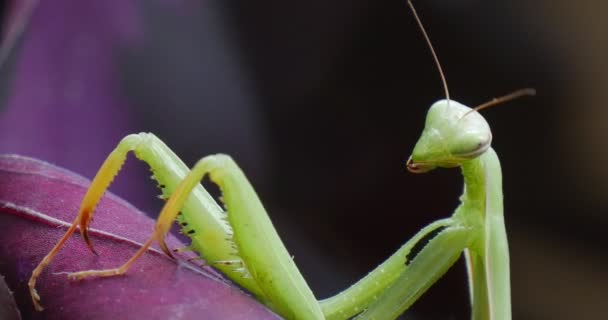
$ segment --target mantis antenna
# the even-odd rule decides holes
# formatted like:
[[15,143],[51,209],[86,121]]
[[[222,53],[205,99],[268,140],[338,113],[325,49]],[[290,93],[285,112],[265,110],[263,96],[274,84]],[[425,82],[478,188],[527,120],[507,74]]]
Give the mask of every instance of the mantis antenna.
[[[407,0],[407,3],[412,12],[419,27],[426,41],[434,59],[444,87],[446,99],[449,106],[450,97],[446,78],[437,55],[426,31],[411,0]],[[494,98],[472,109],[464,114],[461,119],[465,117],[469,114],[476,111],[478,112],[484,109],[525,96],[533,96],[536,94],[536,90],[532,88],[523,88],[525,89],[520,89],[506,95],[496,98]]]
[[491,100],[473,108],[471,111],[479,111],[499,104],[513,100],[519,98],[523,96],[532,96],[536,95],[536,90],[532,88],[523,88],[525,89],[520,89],[513,92],[509,94],[496,98],[491,99]]
[[437,67],[444,87],[446,98],[449,104],[450,97],[447,82],[442,68],[437,55],[432,44],[428,35],[415,9],[411,0],[407,0],[407,3],[411,10],[422,33],[429,47]]
[[506,95],[500,97],[494,98],[473,108],[464,114],[462,118],[466,117],[469,114],[473,112],[478,112],[484,109],[516,99],[525,96],[532,96],[536,95],[536,90],[532,88],[523,88],[525,89],[520,89]]

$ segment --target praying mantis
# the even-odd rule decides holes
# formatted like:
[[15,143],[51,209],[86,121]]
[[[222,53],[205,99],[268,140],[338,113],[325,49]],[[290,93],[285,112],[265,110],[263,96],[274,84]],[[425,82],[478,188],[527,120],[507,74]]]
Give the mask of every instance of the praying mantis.
[[[492,135],[489,125],[479,113],[482,109],[525,95],[533,95],[535,90],[525,89],[494,99],[475,108],[471,108],[450,99],[447,82],[434,49],[412,3],[407,0],[435,60],[445,91],[445,98],[433,104],[428,112],[424,129],[406,165],[411,173],[424,173],[439,167],[461,167],[465,185],[460,204],[451,217],[436,221],[423,228],[384,262],[359,281],[335,296],[317,301],[281,240],[253,187],[239,167],[229,156],[221,154],[204,157],[190,169],[158,138],[151,133],[132,134],[122,139],[99,169],[83,199],[78,214],[70,228],[34,270],[28,284],[35,308],[41,312],[40,298],[35,288],[36,280],[71,235],[78,229],[90,250],[95,252],[87,231],[95,208],[130,153],[149,165],[167,200],[160,213],[153,233],[140,249],[123,265],[114,269],[80,271],[67,274],[72,281],[95,277],[110,277],[124,274],[155,240],[168,256],[173,256],[164,239],[175,219],[181,224],[183,233],[191,238],[191,249],[233,281],[247,290],[261,302],[286,319],[318,320],[349,319],[394,319],[404,312],[451,267],[463,251],[467,263],[473,320],[511,320],[509,254],[503,214],[501,169],[497,155],[491,147]],[[220,187],[224,209],[199,183],[206,175]],[[407,258],[415,245],[432,233],[437,233],[412,259]]]

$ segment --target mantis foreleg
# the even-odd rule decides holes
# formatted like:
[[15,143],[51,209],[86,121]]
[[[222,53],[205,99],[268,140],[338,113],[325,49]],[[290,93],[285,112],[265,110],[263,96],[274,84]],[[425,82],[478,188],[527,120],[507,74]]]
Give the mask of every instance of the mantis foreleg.
[[[393,319],[404,312],[411,304],[455,262],[461,252],[466,248],[467,265],[469,269],[472,307],[472,320],[511,320],[511,311],[509,269],[509,256],[503,216],[502,203],[500,164],[496,155],[492,148],[488,148],[482,156],[462,162],[462,169],[465,180],[465,191],[461,199],[462,203],[453,215],[454,227],[448,227],[433,239],[429,243],[414,259],[387,290],[362,314],[356,319]],[[423,133],[420,146],[424,146],[425,139],[436,139],[437,133],[431,130],[428,136]]]
[[454,220],[449,218],[436,221],[425,227],[400,248],[384,262],[377,267],[366,276],[345,290],[332,297],[320,301],[321,307],[327,320],[342,319],[348,319],[358,314],[379,297],[386,288],[391,286],[393,282],[397,279],[402,272],[409,268],[409,263],[406,258],[414,246],[425,237],[436,230],[443,227],[449,227],[454,224]]
[[470,242],[472,234],[469,228],[461,226],[453,226],[441,231],[437,236],[432,239],[412,261],[407,268],[389,288],[384,291],[377,301],[356,318],[363,320],[372,319],[376,320],[395,319],[405,311],[432,285],[450,268],[459,257],[463,250]]

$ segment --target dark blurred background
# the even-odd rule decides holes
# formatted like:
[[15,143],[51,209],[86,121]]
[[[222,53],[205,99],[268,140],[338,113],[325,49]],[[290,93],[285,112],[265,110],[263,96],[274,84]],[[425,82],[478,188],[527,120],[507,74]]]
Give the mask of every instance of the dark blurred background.
[[[1,63],[0,151],[39,157],[90,177],[123,135],[141,131],[153,131],[190,165],[204,155],[220,152],[231,154],[250,177],[283,238],[319,299],[330,296],[364,275],[425,225],[436,219],[449,216],[458,203],[463,184],[458,170],[441,170],[423,175],[411,175],[404,165],[422,129],[427,108],[444,93],[430,53],[404,0],[280,1],[110,0],[106,1],[55,0],[3,2],[3,47],[12,49]],[[510,239],[514,319],[596,319],[604,317],[603,303],[608,285],[608,257],[606,247],[608,176],[605,142],[608,40],[607,3],[594,1],[450,1],[426,0],[414,1],[439,55],[454,99],[471,106],[523,87],[535,87],[539,95],[482,112],[492,127],[495,147],[503,166],[506,222]],[[411,319],[468,319],[469,309],[464,264],[460,262],[410,310]],[[131,160],[112,190],[153,215],[161,206],[143,164]],[[15,22],[31,17],[23,32]]]

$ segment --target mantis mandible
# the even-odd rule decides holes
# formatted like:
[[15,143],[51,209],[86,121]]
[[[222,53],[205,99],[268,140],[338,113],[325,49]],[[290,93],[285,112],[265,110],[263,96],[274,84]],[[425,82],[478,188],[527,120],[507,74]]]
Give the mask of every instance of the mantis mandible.
[[[134,134],[123,138],[101,166],[85,195],[74,223],[34,270],[28,284],[35,308],[41,311],[40,298],[35,289],[36,280],[77,227],[88,247],[95,252],[87,231],[95,208],[130,152],[149,165],[167,200],[157,220],[155,230],[142,247],[123,265],[114,269],[81,271],[68,274],[69,279],[74,280],[95,277],[123,275],[156,239],[166,255],[173,256],[164,239],[175,219],[179,220],[183,232],[192,239],[191,247],[209,264],[213,265],[233,281],[249,291],[260,301],[286,319],[394,319],[404,312],[451,267],[463,251],[467,262],[473,319],[511,320],[509,254],[503,214],[501,170],[497,155],[491,147],[492,135],[488,123],[477,111],[525,95],[534,95],[534,89],[523,89],[490,101],[475,108],[470,108],[450,99],[446,80],[433,46],[410,0],[409,5],[431,51],[443,83],[446,98],[433,104],[428,112],[424,129],[407,163],[407,169],[414,173],[423,173],[439,167],[461,167],[465,185],[460,204],[451,217],[433,222],[420,231],[384,262],[366,276],[339,294],[320,301],[315,298],[282,242],[254,189],[238,166],[229,156],[220,154],[204,157],[190,170],[161,140],[151,133]],[[199,183],[207,175],[221,189],[225,211]],[[432,232],[437,233],[410,261],[406,258],[415,245]]]

